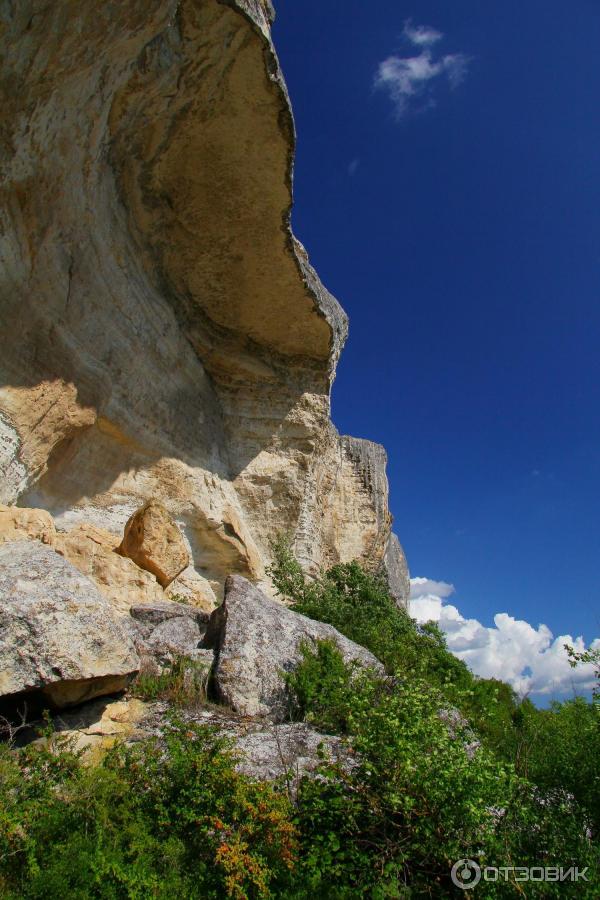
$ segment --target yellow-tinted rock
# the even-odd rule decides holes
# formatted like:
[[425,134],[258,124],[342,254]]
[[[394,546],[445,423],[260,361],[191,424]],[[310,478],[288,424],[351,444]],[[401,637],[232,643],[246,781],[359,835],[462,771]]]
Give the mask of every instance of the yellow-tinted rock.
[[132,698],[119,700],[96,700],[88,703],[74,711],[62,711],[55,724],[56,730],[62,737],[72,739],[74,750],[83,750],[85,763],[94,764],[99,762],[103,754],[118,742],[135,735],[139,724],[146,713],[146,703]]
[[161,585],[166,588],[190,563],[189,554],[180,530],[169,514],[165,507],[155,501],[149,501],[130,518],[126,524],[124,536],[119,548],[119,553],[131,559],[141,568],[153,574]]
[[69,532],[57,534],[55,549],[82,573],[93,580],[102,594],[107,598],[118,612],[128,614],[130,606],[164,600],[164,593],[154,576],[117,552],[119,543],[119,538],[105,530],[86,523],[82,523]]
[[56,529],[51,515],[43,509],[36,509],[12,507],[5,506],[0,504],[0,543],[30,539],[39,541],[50,546],[54,546],[56,538]]
[[390,528],[383,454],[342,441],[330,422],[329,392],[348,326],[343,311],[321,283],[290,228],[294,128],[287,92],[270,35],[271,0],[184,0],[177,4],[156,0],[89,1],[39,4],[32,19],[25,4],[4,20],[1,35],[2,84],[12,85],[2,98],[3,143],[10,148],[3,172],[3,262],[7,287],[0,302],[0,326],[20,339],[3,342],[0,399],[0,502],[44,507],[53,513],[60,531],[85,520],[119,535],[131,514],[149,500],[161,501],[185,528],[200,598],[221,597],[226,575],[236,572],[269,588],[266,575],[272,538],[280,532],[292,535],[295,553],[309,572],[352,557],[376,568],[387,551]]

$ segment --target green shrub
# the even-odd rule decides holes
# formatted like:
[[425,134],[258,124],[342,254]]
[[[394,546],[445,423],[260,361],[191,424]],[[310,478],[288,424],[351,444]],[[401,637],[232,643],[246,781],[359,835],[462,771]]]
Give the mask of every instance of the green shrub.
[[57,740],[52,747],[32,747],[15,753],[0,746],[0,895],[9,898],[166,898],[265,898],[273,896],[272,886],[286,880],[296,854],[296,835],[287,798],[266,785],[256,783],[235,771],[235,759],[226,742],[216,736],[212,729],[175,723],[167,730],[164,741],[149,740],[129,748],[118,747],[96,768],[86,768],[68,746]]
[[[453,863],[463,857],[475,858],[483,865],[513,866],[589,865],[592,880],[599,875],[597,851],[586,837],[587,815],[565,791],[542,791],[517,776],[514,768],[483,747],[474,750],[472,731],[455,716],[450,728],[441,712],[447,706],[444,695],[419,679],[386,679],[345,667],[340,652],[328,645],[303,650],[303,660],[288,684],[298,692],[298,707],[306,709],[306,718],[323,728],[338,723],[338,730],[348,731],[355,767],[323,766],[319,780],[303,782],[299,798],[298,826],[302,839],[301,865],[305,879],[324,896],[400,897],[406,891],[415,896],[445,896],[454,891],[449,874]],[[562,896],[571,889],[573,896],[597,896],[593,891],[586,894],[586,885],[540,884],[528,896]],[[519,896],[520,885],[480,885],[478,896]]]
[[132,696],[149,701],[164,700],[176,707],[182,707],[189,708],[202,703],[206,700],[210,669],[206,663],[183,656],[174,660],[171,664],[160,670],[156,668],[143,668],[137,676],[131,687]]
[[447,651],[445,640],[439,628],[431,622],[420,628],[390,595],[387,583],[383,577],[365,572],[357,562],[336,565],[313,580],[306,578],[284,538],[279,538],[273,545],[274,562],[269,571],[278,593],[290,602],[294,610],[314,619],[330,624],[350,639],[367,648],[383,663],[389,673],[413,674],[427,678],[431,683],[469,685],[473,679],[464,663]]

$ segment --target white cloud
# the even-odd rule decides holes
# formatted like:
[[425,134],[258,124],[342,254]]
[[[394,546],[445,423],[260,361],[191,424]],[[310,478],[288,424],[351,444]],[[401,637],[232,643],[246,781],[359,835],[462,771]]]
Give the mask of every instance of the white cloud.
[[[485,627],[477,619],[465,619],[455,606],[444,602],[453,592],[452,585],[423,578],[413,578],[411,582],[411,614],[419,623],[434,620],[445,633],[449,649],[467,664],[475,674],[488,678],[496,678],[508,682],[519,694],[538,693],[556,696],[568,696],[578,692],[591,690],[594,685],[594,667],[590,664],[571,669],[564,645],[569,644],[579,651],[586,649],[582,637],[574,638],[570,635],[561,635],[555,638],[547,626],[541,623],[537,628],[504,612],[494,615],[494,627]],[[600,647],[600,638],[592,642],[591,647]]]
[[437,581],[420,577],[411,578],[411,583],[410,594],[411,598],[415,597],[419,597],[425,594],[434,594],[441,598],[445,598],[452,595],[455,591],[454,585],[441,581]]
[[435,105],[432,83],[446,78],[451,88],[457,87],[466,75],[469,59],[463,53],[449,54],[435,58],[431,47],[444,37],[441,32],[427,26],[413,26],[411,22],[406,21],[403,33],[406,39],[422,51],[416,56],[390,56],[379,64],[374,81],[375,87],[387,91],[394,105],[396,113],[400,118],[412,110],[426,109]]
[[434,44],[443,38],[444,34],[428,26],[413,26],[411,19],[405,21],[403,32],[404,36],[413,44],[417,46],[429,46]]

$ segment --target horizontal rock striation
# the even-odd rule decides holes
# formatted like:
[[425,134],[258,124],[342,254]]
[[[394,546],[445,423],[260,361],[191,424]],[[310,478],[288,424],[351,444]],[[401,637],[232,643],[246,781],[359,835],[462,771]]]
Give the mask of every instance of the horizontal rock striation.
[[239,573],[265,584],[272,536],[280,530],[289,533],[307,570],[357,557],[375,568],[389,557],[390,526],[384,452],[375,445],[339,436],[330,422],[329,392],[348,327],[344,311],[321,283],[290,228],[294,128],[289,99],[269,33],[274,10],[268,0],[70,0],[49,4],[27,0],[0,5],[2,127],[0,131],[0,326],[5,336],[0,364],[0,503],[48,509],[60,531],[71,531],[82,523],[118,536],[135,510],[151,499],[163,504],[182,530],[192,564],[180,578],[189,593],[219,599],[227,573]]

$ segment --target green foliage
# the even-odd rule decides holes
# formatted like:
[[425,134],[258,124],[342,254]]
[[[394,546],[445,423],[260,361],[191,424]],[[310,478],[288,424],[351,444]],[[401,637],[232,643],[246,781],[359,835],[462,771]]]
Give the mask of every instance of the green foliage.
[[[329,623],[383,660],[386,676],[346,663],[334,642],[303,645],[300,665],[286,676],[292,719],[307,721],[322,732],[339,735],[347,750],[336,764],[324,758],[317,778],[301,778],[294,806],[282,785],[259,784],[240,774],[230,744],[211,729],[174,720],[161,738],[114,748],[96,768],[87,768],[66,740],[47,731],[43,742],[18,751],[0,744],[0,897],[16,898],[158,898],[164,900],[284,898],[288,900],[473,896],[452,886],[450,868],[458,859],[473,858],[483,866],[588,866],[588,883],[550,883],[480,882],[476,897],[598,897],[600,812],[600,726],[598,708],[580,699],[539,710],[500,681],[477,679],[447,650],[442,633],[432,624],[420,627],[394,603],[384,581],[353,564],[337,566],[313,580],[306,579],[284,541],[279,542],[272,574],[277,588],[300,612]],[[143,699],[166,699],[174,708],[191,708],[205,698],[206,669],[182,658],[161,673],[142,673],[133,691]]]
[[594,666],[594,671],[596,682],[593,693],[596,705],[600,708],[600,647],[592,648],[582,652],[577,652],[569,645],[565,644],[564,647],[566,649],[571,667],[575,669],[578,665],[585,664],[590,664]]
[[337,565],[313,580],[307,579],[292,554],[287,540],[280,537],[273,545],[274,563],[269,572],[279,594],[292,602],[293,609],[307,616],[330,624],[353,641],[369,649],[385,665],[387,672],[425,677],[433,684],[468,685],[473,678],[464,664],[447,651],[444,637],[438,627],[432,623],[420,628],[390,595],[386,581],[383,577],[366,573],[357,562]]
[[595,835],[600,836],[600,719],[597,706],[587,702],[581,697],[561,703],[553,703],[550,709],[537,709],[531,704],[525,707],[519,728],[520,739],[516,761],[518,771],[526,778],[546,790],[563,790],[570,794],[586,812]]
[[162,742],[148,741],[128,749],[120,747],[111,752],[100,767],[86,768],[68,746],[56,741],[52,747],[32,747],[14,754],[6,746],[0,747],[0,895],[11,898],[150,898],[266,898],[272,896],[272,885],[287,878],[295,856],[296,838],[286,797],[235,772],[235,757],[211,729],[174,722]]
[[363,671],[358,664],[346,665],[334,641],[319,641],[313,653],[309,644],[300,645],[303,661],[295,670],[285,675],[291,699],[291,719],[302,720],[315,724],[322,731],[341,734],[349,731],[350,700],[360,692],[368,682]]
[[[588,865],[592,878],[599,878],[598,854],[586,836],[587,815],[566,791],[541,790],[518,776],[512,765],[505,763],[485,747],[473,747],[473,733],[459,716],[444,716],[445,696],[424,681],[379,678],[369,673],[360,676],[349,666],[344,679],[341,653],[329,646],[303,650],[303,660],[288,685],[302,692],[298,704],[318,727],[338,726],[348,732],[356,767],[324,766],[319,780],[304,781],[299,799],[298,823],[302,841],[302,872],[312,891],[324,896],[400,897],[449,895],[454,891],[449,876],[453,861],[466,857],[478,859],[482,865],[525,866]],[[569,893],[569,885],[539,884],[527,896],[562,896]],[[518,886],[504,884],[499,894],[495,885],[482,885],[477,892],[482,896],[519,896]],[[571,895],[595,897],[581,883]],[[326,668],[328,660],[335,675],[334,691]]]
[[[300,833],[314,835],[313,867],[334,896],[403,896],[398,885],[409,885],[420,894],[452,892],[447,877],[452,856],[477,858],[498,865],[588,865],[598,879],[599,783],[600,734],[597,708],[581,699],[538,711],[528,700],[520,701],[508,684],[476,677],[448,651],[442,634],[434,623],[420,627],[395,605],[383,580],[364,572],[357,564],[339,565],[310,581],[305,576],[282,538],[274,546],[273,582],[298,612],[329,623],[380,658],[394,678],[381,681],[347,668],[332,645],[304,649],[302,664],[287,678],[297,713],[324,730],[349,733],[355,753],[364,762],[350,774],[331,771],[325,781],[306,782]],[[451,734],[439,718],[440,709],[459,708],[484,745],[469,761],[463,749],[474,733]],[[553,891],[569,892],[569,886],[543,884],[538,890],[529,885],[531,896],[554,896]],[[572,887],[578,896],[597,896],[596,887],[587,895],[585,883]],[[477,891],[482,895],[497,896],[490,885]],[[513,889],[504,884],[497,895]],[[378,885],[369,894],[365,885]]]
[[133,696],[147,701],[164,700],[176,707],[190,708],[204,702],[206,698],[210,669],[205,663],[184,657],[180,657],[161,670],[155,669],[142,669],[136,678],[131,688]]

